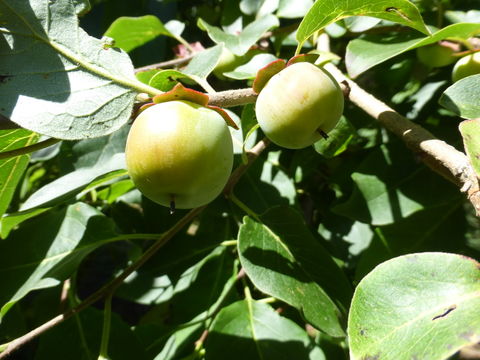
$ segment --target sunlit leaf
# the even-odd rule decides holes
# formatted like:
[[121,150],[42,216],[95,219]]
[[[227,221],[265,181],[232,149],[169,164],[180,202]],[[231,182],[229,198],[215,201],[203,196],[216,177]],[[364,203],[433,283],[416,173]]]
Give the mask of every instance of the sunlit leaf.
[[285,207],[273,209],[262,216],[263,224],[246,217],[239,233],[239,243],[240,261],[247,274],[257,288],[266,293],[284,301],[300,310],[303,315],[311,324],[333,336],[343,336],[342,321],[342,312],[348,305],[350,294],[349,285],[344,275],[336,265],[330,256],[311,234],[298,214],[294,211]]
[[135,78],[132,64],[128,56],[122,52],[109,47],[106,43],[87,35],[78,25],[76,11],[71,1],[59,1],[49,2],[6,0],[0,3],[0,18],[2,38],[0,45],[0,73],[4,79],[0,84],[0,96],[2,100],[1,113],[24,128],[54,137],[65,139],[77,139],[102,136],[111,133],[127,122],[130,116],[136,92],[129,86],[144,86]]
[[[29,155],[23,155],[0,160],[0,217],[6,212],[18,184],[28,164],[29,159]],[[39,138],[38,134],[33,133],[27,130],[18,129],[16,130],[8,130],[0,131],[0,151],[2,152],[11,150],[34,144]]]
[[375,35],[369,35],[350,41],[347,47],[347,51],[345,56],[345,60],[348,72],[351,77],[355,77],[367,70],[385,61],[410,50],[423,46],[434,43],[447,38],[458,39],[466,39],[480,32],[480,24],[474,24],[462,23],[450,25],[434,33],[430,36],[425,37],[415,33],[403,34]]
[[454,354],[463,346],[475,344],[480,340],[480,317],[476,316],[480,311],[480,264],[472,259],[458,255],[443,253],[419,253],[396,258],[379,265],[358,284],[352,302],[348,328],[351,359],[375,358],[384,360],[415,359],[443,360]]
[[458,81],[451,86],[444,92],[439,101],[441,105],[452,111],[462,117],[468,119],[475,119],[480,117],[480,99],[478,95],[480,90],[480,74],[469,76]]
[[366,16],[375,17],[408,26],[426,34],[430,34],[429,33],[417,8],[412,3],[407,0],[373,1],[366,2],[363,0],[339,0],[335,1],[321,0],[317,0],[301,22],[297,32],[296,37],[301,46],[314,33],[330,24],[347,17],[352,16]]

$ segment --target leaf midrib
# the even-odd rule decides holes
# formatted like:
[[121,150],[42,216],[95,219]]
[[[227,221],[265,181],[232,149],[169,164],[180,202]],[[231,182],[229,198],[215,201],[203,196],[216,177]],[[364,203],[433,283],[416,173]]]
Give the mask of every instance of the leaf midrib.
[[25,19],[6,3],[3,4],[24,23],[31,32],[31,34],[25,34],[13,32],[6,29],[0,29],[0,32],[28,37],[32,37],[43,42],[53,48],[59,53],[74,63],[80,65],[88,71],[101,76],[125,87],[138,90],[136,91],[145,92],[151,95],[157,95],[162,93],[161,91],[140,82],[134,79],[129,79],[125,77],[116,76],[102,68],[91,64],[81,56],[82,57],[76,57],[80,54],[75,54],[69,49],[61,44],[44,37],[36,32]]
[[438,311],[443,310],[454,302],[457,306],[458,309],[459,305],[477,297],[480,298],[480,289],[479,291],[475,291],[471,294],[467,296],[463,296],[459,298],[453,299],[435,307],[421,313],[412,319],[394,328],[383,337],[377,340],[372,342],[369,346],[361,349],[361,353],[367,354],[373,348],[379,348],[379,344],[385,343],[384,341],[397,333],[401,329],[409,325],[422,320],[438,313]]

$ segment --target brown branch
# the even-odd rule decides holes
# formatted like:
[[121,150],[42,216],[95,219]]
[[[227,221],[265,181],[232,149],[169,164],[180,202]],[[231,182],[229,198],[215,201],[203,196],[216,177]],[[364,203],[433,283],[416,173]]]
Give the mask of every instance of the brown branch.
[[[108,283],[85,299],[77,306],[53,318],[26,334],[10,342],[5,350],[0,353],[0,359],[6,358],[16,350],[50,329],[58,325],[69,318],[92,305],[99,300],[112,293],[119,287],[128,276],[139,268],[144,264],[177,233],[203,211],[206,206],[193,209],[189,212],[164,234],[149,248],[145,252],[139,259],[124,270],[119,276]],[[231,189],[237,183],[240,178],[268,145],[269,141],[264,139],[254,146],[247,154],[248,162],[240,165],[233,171],[225,188]],[[243,276],[241,271],[237,277]],[[228,193],[224,190],[224,194]]]
[[255,102],[258,95],[250,88],[245,88],[247,89],[242,89],[225,91],[209,94],[209,104],[226,108],[227,107],[231,107],[243,105]]
[[341,71],[332,64],[328,64],[324,66],[336,79],[340,83],[348,84],[350,91],[348,99],[372,117],[376,119],[387,129],[403,140],[407,147],[417,154],[423,162],[433,170],[441,175],[461,188],[461,191],[466,193],[470,201],[476,210],[477,214],[480,214],[480,197],[478,180],[475,172],[465,154],[443,141],[438,139],[432,134],[420,126],[410,121],[382,102],[361,88],[354,82],[346,77]]

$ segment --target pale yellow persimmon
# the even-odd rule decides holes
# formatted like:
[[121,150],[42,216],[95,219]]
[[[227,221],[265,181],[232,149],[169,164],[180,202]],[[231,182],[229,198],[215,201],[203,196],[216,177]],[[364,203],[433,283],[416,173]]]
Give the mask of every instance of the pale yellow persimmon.
[[323,137],[336,126],[343,112],[344,102],[342,91],[334,78],[324,70],[308,62],[301,62],[290,65],[272,77],[260,92],[256,104],[256,115],[258,123],[265,134],[271,141],[278,145],[286,148],[295,149],[303,148],[311,145]]
[[233,149],[231,136],[224,119],[215,111],[188,101],[171,101],[155,105],[143,111],[135,120],[128,136],[126,148],[126,161],[129,174],[138,189],[148,198],[162,205],[171,207],[173,201],[176,208],[193,208],[207,204],[216,198],[222,191],[231,173],[233,161]]

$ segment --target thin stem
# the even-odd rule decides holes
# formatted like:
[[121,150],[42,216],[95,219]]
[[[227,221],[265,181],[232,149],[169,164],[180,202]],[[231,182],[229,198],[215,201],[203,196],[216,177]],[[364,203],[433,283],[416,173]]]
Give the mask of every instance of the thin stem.
[[114,294],[109,294],[105,299],[104,313],[104,317],[102,335],[99,355],[98,360],[108,359],[108,347],[110,335],[111,323],[111,309],[112,295]]
[[248,215],[253,218],[259,222],[261,222],[258,214],[257,214],[252,210],[245,204],[240,200],[237,198],[233,192],[232,191],[229,195],[230,200],[241,209]]
[[257,302],[265,303],[266,304],[270,304],[274,303],[278,301],[279,300],[273,297],[268,297],[266,298],[265,298],[257,300]]
[[209,94],[215,94],[216,92],[216,90],[210,85],[206,79],[195,76],[196,77],[191,77]]
[[300,54],[303,46],[303,42],[301,43],[299,42],[295,51],[295,55],[294,53],[295,56]]
[[245,164],[249,163],[248,162],[248,158],[246,152],[245,146],[248,139],[260,126],[257,122],[247,133],[243,141],[242,148],[242,162]]
[[190,53],[194,54],[195,52],[195,51],[192,47],[182,36],[178,35],[172,34],[175,39],[187,48],[190,52]]
[[46,140],[45,140],[32,145],[27,146],[20,148],[8,151],[2,152],[0,152],[0,159],[5,159],[9,158],[28,154],[48,147],[53,145],[61,141],[60,139],[51,138]]
[[238,240],[226,240],[228,241],[224,241],[219,244],[221,246],[226,246],[224,247],[233,246],[237,246],[238,242]]

